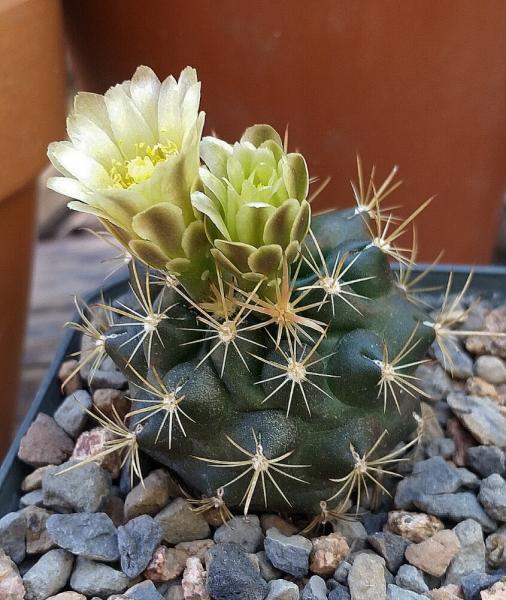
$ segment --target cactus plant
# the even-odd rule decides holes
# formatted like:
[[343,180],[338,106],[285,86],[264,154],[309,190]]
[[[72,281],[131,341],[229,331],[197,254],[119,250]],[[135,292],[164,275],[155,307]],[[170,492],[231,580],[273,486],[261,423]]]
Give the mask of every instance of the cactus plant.
[[[101,96],[78,96],[76,117],[68,122],[72,142],[50,146],[50,156],[66,177],[51,182],[52,187],[78,198],[70,207],[95,213],[132,256],[130,293],[101,308],[115,319],[109,330],[97,330],[87,320],[82,332],[92,337],[96,347],[83,356],[83,362],[96,362],[107,353],[128,378],[132,408],[125,422],[98,417],[116,436],[105,452],[121,452],[135,474],[141,477],[140,450],[176,472],[200,510],[217,507],[226,518],[230,509],[247,511],[264,509],[335,516],[356,494],[357,507],[373,486],[383,489],[382,479],[417,438],[420,390],[414,373],[434,339],[442,345],[453,335],[449,328],[463,316],[447,292],[443,312],[430,317],[417,299],[410,270],[416,251],[397,247],[397,242],[427,202],[401,223],[382,204],[395,188],[394,171],[377,187],[374,172],[366,183],[359,161],[359,183],[353,187],[357,207],[312,216],[308,199],[309,176],[303,155],[289,152],[276,131],[268,125],[250,127],[235,146],[213,137],[201,140],[202,167],[195,153],[204,119],[198,115],[198,87],[194,70],[184,70],[177,84],[173,77],[161,84],[150,70],[140,67],[133,79]],[[401,275],[394,276],[389,259],[401,261]]]

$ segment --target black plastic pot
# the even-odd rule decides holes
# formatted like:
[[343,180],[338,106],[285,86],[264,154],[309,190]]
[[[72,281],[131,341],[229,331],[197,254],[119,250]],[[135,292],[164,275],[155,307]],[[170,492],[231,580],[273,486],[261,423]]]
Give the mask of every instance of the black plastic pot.
[[[16,458],[21,439],[40,411],[52,416],[61,401],[61,396],[57,375],[60,365],[70,353],[78,349],[80,333],[71,330],[67,330],[29,410],[15,437],[0,469],[0,517],[18,508],[21,481],[32,470]],[[506,267],[475,267],[473,280],[470,289],[472,295],[491,300],[497,303],[506,302]],[[442,290],[446,286],[450,272],[454,273],[453,291],[461,289],[471,269],[467,266],[437,265],[424,279],[423,286],[441,286]],[[127,291],[128,279],[121,279],[104,288],[104,296],[106,300],[112,299]],[[87,304],[100,300],[99,291],[85,298]],[[425,266],[421,265],[414,270],[415,273],[422,270]],[[436,291],[434,295],[439,297],[441,293]]]

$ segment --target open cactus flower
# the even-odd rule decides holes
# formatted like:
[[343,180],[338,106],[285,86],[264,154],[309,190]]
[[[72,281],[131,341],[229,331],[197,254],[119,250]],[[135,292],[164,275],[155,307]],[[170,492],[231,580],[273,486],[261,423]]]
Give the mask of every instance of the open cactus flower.
[[[311,179],[303,153],[289,151],[287,143],[271,125],[250,125],[239,141],[224,141],[215,136],[202,137],[204,114],[199,111],[200,87],[195,70],[189,67],[161,82],[148,67],[139,67],[130,80],[113,87],[103,95],[78,93],[68,124],[69,139],[49,146],[49,157],[63,176],[50,179],[49,187],[70,197],[70,208],[94,214],[122,247],[130,270],[130,292],[101,304],[101,326],[93,322],[93,312],[78,302],[82,322],[71,324],[88,339],[78,365],[96,371],[105,359],[112,359],[128,379],[130,408],[123,421],[117,413],[113,423],[101,415],[99,421],[113,436],[105,453],[118,451],[137,477],[142,479],[142,452],[172,470],[197,512],[216,511],[226,520],[234,513],[265,510],[307,515],[308,530],[359,509],[372,493],[388,493],[387,478],[396,477],[395,467],[420,440],[420,400],[425,394],[415,372],[434,342],[451,362],[448,344],[466,333],[460,326],[467,313],[460,307],[464,291],[452,300],[450,280],[440,312],[432,313],[418,293],[424,275],[411,275],[418,245],[404,242],[418,214],[430,204],[426,201],[405,220],[391,214],[391,195],[399,186],[394,168],[382,183],[364,178],[361,161],[349,208],[312,215]],[[392,258],[402,264],[397,276],[390,266]]]

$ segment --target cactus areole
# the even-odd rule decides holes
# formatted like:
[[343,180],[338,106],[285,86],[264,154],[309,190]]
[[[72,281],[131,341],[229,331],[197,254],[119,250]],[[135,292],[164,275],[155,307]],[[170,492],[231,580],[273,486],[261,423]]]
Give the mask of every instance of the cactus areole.
[[[405,446],[417,436],[420,391],[414,372],[437,335],[446,330],[425,312],[409,279],[416,250],[405,250],[399,242],[419,210],[404,221],[390,215],[382,202],[397,187],[393,171],[383,184],[364,180],[360,163],[353,208],[311,215],[312,184],[303,155],[288,151],[288,141],[267,125],[250,126],[238,143],[230,144],[215,137],[201,137],[205,113],[199,113],[200,87],[195,71],[187,67],[179,77],[160,82],[151,69],[141,66],[130,80],[112,88],[103,96],[79,93],[68,123],[69,141],[50,144],[49,157],[63,175],[48,182],[51,188],[72,197],[71,208],[95,214],[123,248],[131,273],[131,292],[101,308],[108,316],[100,326],[87,317],[81,328],[88,340],[80,360],[93,370],[107,354],[129,379],[130,414],[114,431],[125,439],[114,448],[127,448],[131,463],[138,448],[175,472],[188,494],[212,507],[214,499],[235,511],[271,510],[312,515],[356,498],[351,494],[379,484]],[[392,258],[401,263],[401,274],[394,275],[389,265]]]

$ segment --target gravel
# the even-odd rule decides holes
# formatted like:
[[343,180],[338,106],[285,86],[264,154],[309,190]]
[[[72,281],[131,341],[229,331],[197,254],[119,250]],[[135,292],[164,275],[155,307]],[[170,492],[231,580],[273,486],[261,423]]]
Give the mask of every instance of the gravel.
[[138,576],[145,570],[162,538],[162,529],[157,521],[148,515],[142,515],[130,521],[124,526],[118,527],[118,545],[121,558],[121,566],[123,571],[128,577],[132,579]]
[[263,548],[264,535],[260,525],[259,517],[255,515],[249,515],[247,519],[240,516],[236,516],[226,523],[220,526],[216,531],[214,535],[214,539],[215,543],[235,543],[241,546],[247,553],[254,553]]
[[62,549],[54,549],[45,554],[27,571],[23,577],[23,581],[26,592],[26,600],[45,600],[50,596],[54,595],[62,590],[66,585],[71,574],[74,561],[72,554]]
[[275,528],[272,528],[267,531],[267,535],[265,539],[265,553],[270,562],[278,569],[295,577],[303,577],[308,573],[309,567],[309,557],[312,550],[312,544],[308,539],[299,535],[290,536],[286,536],[281,533]]

